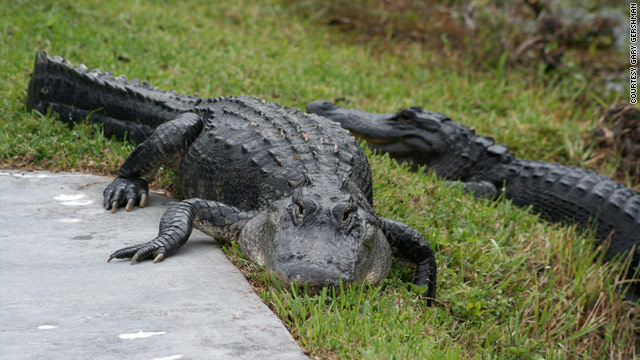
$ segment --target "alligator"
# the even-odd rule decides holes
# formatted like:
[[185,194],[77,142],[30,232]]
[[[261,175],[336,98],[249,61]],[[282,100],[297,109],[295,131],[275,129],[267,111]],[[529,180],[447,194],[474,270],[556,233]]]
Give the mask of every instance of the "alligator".
[[136,79],[131,81],[97,69],[89,71],[85,65],[75,66],[61,57],[50,57],[45,51],[38,51],[28,88],[27,109],[43,113],[53,111],[65,122],[74,123],[86,119],[103,125],[106,134],[127,137],[138,145],[121,166],[115,179],[104,191],[104,208],[113,212],[123,207],[129,212],[136,205],[142,208],[147,202],[149,184],[161,165],[177,171],[181,191],[185,199],[171,206],[161,217],[159,235],[150,241],[115,251],[108,260],[131,258],[132,264],[147,258],[157,262],[171,255],[187,241],[194,227],[222,242],[236,241],[245,256],[275,274],[286,284],[295,282],[307,284],[310,289],[356,283],[378,283],[387,276],[394,255],[416,265],[412,282],[425,288],[423,295],[429,305],[434,301],[436,286],[436,260],[430,245],[417,230],[399,221],[380,217],[374,213],[371,171],[363,151],[348,131],[328,119],[248,96],[203,98],[162,91]]
[[449,180],[449,184],[461,183],[466,191],[480,198],[497,199],[502,195],[516,206],[529,207],[547,221],[575,224],[582,228],[595,228],[596,246],[608,241],[605,260],[631,255],[631,268],[629,272],[637,277],[637,270],[640,259],[640,194],[618,182],[589,170],[552,163],[517,158],[509,152],[507,146],[495,143],[494,138],[476,135],[475,131],[451,120],[447,115],[414,107],[400,110],[394,114],[371,113],[360,110],[340,107],[329,101],[319,100],[307,104],[307,112],[323,116],[339,123],[365,142],[372,150],[387,153],[398,161],[410,164],[414,170],[423,167],[425,172],[433,171],[438,177]]

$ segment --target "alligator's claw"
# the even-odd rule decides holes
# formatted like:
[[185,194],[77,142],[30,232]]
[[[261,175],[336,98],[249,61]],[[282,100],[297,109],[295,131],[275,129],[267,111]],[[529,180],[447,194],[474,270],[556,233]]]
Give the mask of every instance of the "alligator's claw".
[[126,247],[116,251],[109,256],[108,262],[114,259],[120,259],[131,258],[131,264],[133,265],[139,261],[144,260],[152,256],[153,256],[155,264],[167,256],[168,252],[167,244],[159,237],[149,242],[132,246]]
[[148,183],[143,180],[135,178],[126,178],[118,177],[103,191],[104,200],[103,204],[106,210],[112,209],[111,210],[114,214],[119,207],[125,204],[126,211],[130,211],[137,202],[141,208],[146,205],[148,194]]
[[148,188],[145,192],[144,190],[140,195],[140,198],[139,207],[142,208],[146,206],[146,203],[148,195],[147,192],[148,192]]

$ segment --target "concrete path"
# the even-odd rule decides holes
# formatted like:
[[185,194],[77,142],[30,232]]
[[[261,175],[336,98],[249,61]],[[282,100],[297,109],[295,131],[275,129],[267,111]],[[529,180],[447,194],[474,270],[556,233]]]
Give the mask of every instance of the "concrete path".
[[172,200],[152,193],[146,208],[112,214],[101,207],[103,189],[112,179],[83,174],[10,171],[0,170],[0,359],[302,359],[306,357],[279,320],[257,296],[241,274],[228,260],[215,242],[201,232],[194,231],[189,242],[176,254],[158,264],[145,261],[132,266],[125,260],[106,262],[110,253],[118,248],[152,239],[157,233],[159,218]]

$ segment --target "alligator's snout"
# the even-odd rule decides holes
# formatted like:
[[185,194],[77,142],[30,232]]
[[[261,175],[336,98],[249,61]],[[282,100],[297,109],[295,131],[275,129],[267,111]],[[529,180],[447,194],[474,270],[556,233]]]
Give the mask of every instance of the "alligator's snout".
[[310,113],[314,113],[323,116],[325,113],[338,108],[338,106],[331,102],[326,100],[318,100],[312,102],[307,105],[307,112]]
[[334,286],[338,286],[342,280],[343,283],[351,283],[353,280],[353,274],[341,272],[334,268],[325,267],[318,264],[311,264],[288,263],[280,266],[276,265],[274,269],[276,273],[282,281],[288,284],[295,282],[301,284],[308,284],[313,287]]

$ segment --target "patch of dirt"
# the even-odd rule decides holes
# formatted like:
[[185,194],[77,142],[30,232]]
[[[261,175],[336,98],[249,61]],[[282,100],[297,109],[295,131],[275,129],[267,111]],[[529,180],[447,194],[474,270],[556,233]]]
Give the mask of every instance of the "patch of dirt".
[[588,136],[588,141],[595,143],[595,162],[620,156],[621,160],[616,172],[616,176],[619,180],[623,180],[629,175],[635,184],[628,184],[631,186],[635,185],[636,191],[640,186],[640,107],[629,104],[625,102],[620,102],[611,105],[608,109],[604,110],[593,133]]
[[[352,34],[357,41],[370,43],[376,52],[392,52],[400,55],[406,50],[406,44],[419,43],[430,49],[438,49],[434,55],[451,64],[451,57],[457,57],[481,68],[494,68],[504,61],[503,66],[527,67],[537,72],[538,64],[542,64],[547,72],[557,68],[579,67],[592,74],[618,73],[625,60],[616,55],[614,27],[618,24],[618,20],[612,17],[594,14],[587,19],[570,19],[558,10],[551,0],[488,1],[478,2],[423,0],[308,0],[300,2],[289,1],[296,11],[306,13],[311,18]],[[572,59],[564,61],[567,56]]]

